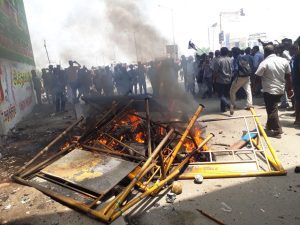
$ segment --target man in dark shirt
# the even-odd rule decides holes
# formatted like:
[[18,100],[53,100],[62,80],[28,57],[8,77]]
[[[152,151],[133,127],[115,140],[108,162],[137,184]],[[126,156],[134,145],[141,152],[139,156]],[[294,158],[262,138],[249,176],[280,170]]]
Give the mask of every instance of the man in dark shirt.
[[35,70],[31,70],[32,78],[33,85],[34,87],[34,91],[35,89],[38,104],[42,104],[41,96],[42,88],[41,82],[39,78],[38,78]]
[[60,65],[57,65],[55,69],[54,67],[54,85],[55,99],[56,111],[57,113],[66,111],[65,110],[66,96],[65,88],[66,89],[67,80],[65,71],[61,70],[61,69]]
[[129,65],[129,69],[128,73],[131,78],[131,87],[132,93],[136,95],[137,93],[137,72],[133,65],[131,65],[133,64]]
[[146,79],[145,74],[145,70],[144,65],[141,64],[141,62],[138,62],[137,76],[138,80],[140,94],[147,94]]
[[183,54],[181,57],[181,67],[183,71],[184,83],[185,88],[186,92],[188,88],[187,85],[188,87],[187,82],[187,60],[185,56]]
[[220,99],[220,106],[221,112],[226,112],[230,105],[228,99],[231,82],[232,77],[231,64],[231,60],[229,56],[228,55],[229,50],[225,47],[221,47],[221,56],[214,66],[214,70],[215,74],[214,73],[214,78],[216,85],[217,92]]

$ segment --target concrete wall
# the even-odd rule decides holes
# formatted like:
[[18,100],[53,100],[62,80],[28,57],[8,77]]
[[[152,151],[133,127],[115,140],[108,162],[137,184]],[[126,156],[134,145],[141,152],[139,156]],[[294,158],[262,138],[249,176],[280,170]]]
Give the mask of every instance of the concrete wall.
[[25,116],[29,114],[36,102],[30,72],[35,66],[32,49],[23,0],[1,0],[0,3],[0,134],[5,134],[21,120]]
[[5,134],[18,122],[25,116],[32,111],[32,109],[36,102],[35,96],[32,85],[30,72],[33,67],[34,66],[25,64],[4,59],[0,59],[0,134]]

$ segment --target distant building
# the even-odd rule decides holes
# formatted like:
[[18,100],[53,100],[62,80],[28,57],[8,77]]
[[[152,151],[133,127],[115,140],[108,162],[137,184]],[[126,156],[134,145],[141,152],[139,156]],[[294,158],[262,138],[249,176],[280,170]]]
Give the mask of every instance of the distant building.
[[260,46],[262,45],[258,42],[258,38],[259,39],[263,41],[267,41],[267,34],[263,32],[264,33],[258,33],[250,34],[248,38],[248,46],[252,48],[252,47],[256,46]]
[[30,71],[35,68],[32,48],[24,7],[23,0],[1,0],[0,3],[0,134],[5,134],[18,122],[25,116],[31,112],[36,102],[35,95],[32,84]]

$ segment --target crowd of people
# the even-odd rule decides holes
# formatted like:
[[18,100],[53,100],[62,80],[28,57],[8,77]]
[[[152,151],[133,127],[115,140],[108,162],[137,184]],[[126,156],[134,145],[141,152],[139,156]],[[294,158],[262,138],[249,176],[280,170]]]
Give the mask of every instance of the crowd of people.
[[38,103],[42,102],[42,90],[44,90],[46,102],[55,104],[57,112],[64,111],[67,99],[73,103],[78,102],[81,96],[98,95],[108,96],[115,95],[125,95],[148,94],[147,83],[147,78],[151,86],[153,96],[163,95],[166,90],[176,89],[175,84],[181,80],[186,92],[196,97],[209,98],[217,95],[220,100],[220,111],[225,112],[229,110],[232,116],[236,107],[236,98],[246,98],[246,109],[253,106],[252,96],[263,97],[268,115],[267,128],[269,135],[280,137],[282,131],[278,116],[278,104],[281,103],[279,107],[285,108],[290,107],[289,100],[291,98],[292,106],[295,110],[294,117],[296,115],[295,126],[300,126],[300,38],[294,42],[290,39],[283,39],[281,43],[275,44],[271,42],[265,43],[259,40],[263,47],[263,53],[258,46],[250,47],[243,50],[237,47],[230,49],[224,47],[214,52],[205,53],[187,57],[183,55],[178,61],[167,59],[156,60],[148,63],[127,64],[123,63],[101,67],[93,67],[89,69],[75,61],[69,61],[69,67],[62,69],[59,64],[55,67],[51,65],[47,68],[42,69],[42,84],[35,71],[32,71],[32,77],[37,96]]
[[63,70],[59,64],[55,67],[50,64],[48,68],[44,68],[40,71],[42,72],[41,79],[37,77],[35,69],[32,72],[32,77],[34,86],[37,96],[37,100],[40,105],[42,102],[42,97],[41,99],[42,91],[45,95],[45,101],[50,104],[52,103],[56,105],[56,111],[61,112],[65,110],[65,105],[67,100],[73,103],[78,102],[81,96],[98,95],[110,96],[113,95],[120,95],[137,94],[139,89],[139,94],[147,94],[146,79],[146,69],[140,62],[136,65],[117,64],[114,66],[108,66],[88,69],[86,66],[81,66],[77,61],[69,61],[69,67]]
[[[199,94],[201,94],[201,90],[204,84],[206,90],[202,92],[202,98],[212,97],[213,92],[217,94],[220,100],[220,108],[221,112],[225,112],[229,110],[232,116],[236,107],[236,97],[242,98],[246,97],[246,103],[245,108],[248,109],[253,106],[252,96],[263,96],[268,116],[266,127],[267,135],[280,138],[283,132],[279,121],[278,112],[278,103],[281,108],[290,108],[296,112],[291,115],[296,117],[294,125],[300,127],[300,53],[299,49],[300,43],[300,37],[294,42],[290,39],[284,38],[281,43],[275,44],[271,42],[266,43],[259,40],[263,47],[263,53],[260,51],[259,46],[242,50],[237,47],[230,49],[223,47],[214,53],[210,52],[209,54],[196,55],[195,61],[192,56],[188,57],[182,56],[181,61],[186,90],[195,95],[195,83],[198,84]],[[289,99],[291,99],[292,106],[289,105]]]

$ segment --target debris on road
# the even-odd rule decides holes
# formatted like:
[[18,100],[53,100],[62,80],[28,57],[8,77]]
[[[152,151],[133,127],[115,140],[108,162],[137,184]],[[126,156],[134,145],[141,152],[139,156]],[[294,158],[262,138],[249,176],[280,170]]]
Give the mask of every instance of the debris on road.
[[202,184],[204,179],[202,175],[199,174],[195,176],[194,183],[198,184]]
[[[180,115],[191,118],[187,124],[182,123],[178,124],[164,122],[161,120],[171,121],[173,111],[167,108],[168,104],[159,102],[155,99],[137,97],[136,99],[121,99],[117,101],[113,99],[97,99],[102,103],[103,111],[98,113],[94,121],[88,125],[83,117],[69,126],[65,131],[61,133],[20,169],[13,177],[15,181],[35,188],[70,207],[75,208],[106,222],[114,221],[126,211],[148,196],[156,196],[163,188],[172,187],[173,191],[167,194],[166,201],[170,203],[174,202],[177,194],[182,193],[182,185],[173,181],[180,179],[195,179],[195,183],[202,183],[204,178],[217,178],[251,176],[282,175],[286,174],[263,130],[253,109],[252,116],[240,117],[245,120],[251,120],[255,129],[249,129],[249,123],[245,122],[248,139],[244,142],[249,144],[249,147],[243,145],[238,148],[214,150],[209,147],[208,142],[215,136],[212,134],[205,135],[204,127],[196,121],[204,108],[200,104],[193,114],[186,113]],[[233,211],[226,203],[222,202],[222,210],[228,212]],[[51,149],[57,149],[50,157],[43,158]],[[24,198],[21,203],[28,203],[30,198]],[[177,106],[179,112],[181,105],[173,103],[172,107]]]
[[174,181],[172,185],[171,192],[176,193],[174,194],[178,195],[182,193],[182,183],[178,181]]
[[225,212],[232,212],[232,208],[224,202],[221,202],[222,208],[221,209]]
[[220,225],[224,225],[226,224],[222,221],[218,219],[217,219],[209,214],[203,211],[204,210],[197,209],[195,209],[203,215],[215,222]]
[[176,194],[172,192],[168,192],[170,193],[167,193],[166,198],[166,202],[169,203],[174,203],[174,202],[176,199]]

